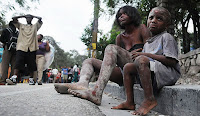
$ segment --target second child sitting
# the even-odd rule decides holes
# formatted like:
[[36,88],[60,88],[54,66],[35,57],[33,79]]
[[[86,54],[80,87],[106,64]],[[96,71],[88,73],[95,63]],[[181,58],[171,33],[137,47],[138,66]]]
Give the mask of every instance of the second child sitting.
[[151,32],[152,37],[148,39],[143,48],[143,52],[133,52],[132,57],[134,61],[133,63],[127,63],[124,68],[124,85],[127,97],[126,101],[117,106],[111,109],[122,109],[135,110],[134,94],[133,90],[133,86],[136,79],[139,81],[144,91],[144,100],[136,111],[131,114],[136,115],[145,115],[152,109],[157,105],[157,101],[154,95],[158,93],[163,86],[167,86],[174,85],[180,76],[180,67],[178,61],[178,49],[177,44],[175,40],[172,35],[171,35],[165,31],[170,23],[170,14],[168,10],[162,7],[155,7],[150,12],[148,17],[147,26]]

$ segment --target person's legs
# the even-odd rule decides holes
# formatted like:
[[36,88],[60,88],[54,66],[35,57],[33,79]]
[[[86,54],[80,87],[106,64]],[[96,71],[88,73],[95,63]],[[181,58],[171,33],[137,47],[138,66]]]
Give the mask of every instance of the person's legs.
[[16,58],[14,70],[14,75],[18,76],[20,70],[25,70],[25,55],[26,53],[22,51],[18,50],[16,53]]
[[36,70],[37,72],[36,58],[36,51],[30,52],[29,50],[27,53],[26,51],[25,57],[25,61],[27,64],[28,71],[30,71],[29,85],[35,85],[36,80],[33,79],[34,73]]
[[17,74],[19,74],[19,70],[24,70],[25,60],[24,62],[25,56],[25,52],[18,50],[16,53],[16,58],[14,70],[14,74],[11,78],[7,79],[6,78],[6,82],[10,85],[13,85],[17,83],[17,81],[16,80],[19,75]]
[[148,58],[149,57],[144,56],[141,56],[137,57],[135,62],[136,62],[138,66],[137,67],[137,71],[139,75],[140,80],[144,91],[144,100],[139,108],[139,109],[132,113],[135,115],[145,115],[153,108],[157,105],[157,102],[153,94],[153,90],[151,76],[150,66],[150,62]]
[[67,75],[64,74],[63,77],[64,83],[65,83],[69,82],[67,80]]
[[8,79],[8,72],[9,64],[11,56],[11,55],[7,49],[6,45],[5,48],[3,52],[2,59],[1,68],[2,76],[0,82],[0,83],[5,84],[6,82],[7,77]]
[[130,110],[135,110],[134,94],[133,90],[133,86],[135,81],[135,77],[137,74],[137,72],[136,67],[134,63],[127,63],[124,67],[124,84],[126,95],[126,99],[127,97],[126,101],[117,106],[111,108],[114,109]]
[[[62,85],[55,85],[55,88],[58,93],[67,93],[69,92],[65,92],[70,88],[72,90],[78,90],[87,89],[89,84],[89,82],[94,72],[97,73],[99,73],[102,65],[102,61],[97,59],[92,58],[88,58],[90,59],[87,59],[83,62],[80,75],[80,79],[78,83],[69,83]],[[118,65],[119,66],[123,68],[124,65],[128,62],[132,62],[131,58],[130,57],[129,52],[122,48],[118,46],[114,45],[109,45],[108,49],[113,48],[114,48],[115,52],[116,50],[118,51],[117,54],[115,54],[117,58],[117,62],[115,62],[115,64],[117,63]],[[113,71],[112,73],[111,71],[111,76],[108,78],[112,81],[115,82],[120,85],[124,84],[123,83],[123,77],[120,69],[115,65]],[[108,58],[111,56],[107,56]],[[114,47],[111,47],[112,46]]]
[[115,45],[108,45],[105,50],[104,59],[103,58],[102,68],[100,70],[99,77],[96,83],[96,84],[93,89],[89,90],[75,91],[77,90],[69,90],[69,92],[75,96],[85,99],[86,99],[98,105],[102,104],[101,103],[102,95],[105,87],[113,71],[116,66],[116,64],[123,67],[127,62],[132,62],[129,52],[128,52],[120,47]]
[[11,70],[10,77],[14,74],[14,70],[16,62],[16,54],[12,54],[11,59]]
[[55,90],[59,93],[69,93],[67,92],[68,88],[75,90],[78,90],[87,89],[89,85],[89,82],[92,77],[94,72],[98,72],[100,70],[102,61],[97,59],[91,58],[89,58],[85,60],[84,61],[82,65],[82,69],[80,73],[80,78],[79,82],[75,83],[71,83],[57,84],[53,85],[55,86]]
[[37,55],[36,58],[37,69],[38,77],[38,82],[37,80],[38,84],[42,84],[43,68],[44,68],[45,58],[43,55]]
[[74,77],[72,81],[73,82],[77,82],[78,80],[78,72],[74,72]]

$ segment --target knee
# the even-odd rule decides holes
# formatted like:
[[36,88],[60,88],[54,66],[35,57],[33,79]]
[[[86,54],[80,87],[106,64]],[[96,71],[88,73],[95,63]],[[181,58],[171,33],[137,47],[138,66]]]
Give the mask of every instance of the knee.
[[134,70],[133,66],[134,68],[134,64],[132,63],[127,63],[124,67],[123,69],[124,73],[124,75],[130,74],[134,72],[133,70]]
[[116,51],[115,52],[118,50],[117,49],[117,45],[111,44],[109,44],[105,49],[105,53],[112,52]]
[[136,64],[137,68],[141,69],[141,67],[144,67],[149,66],[149,58],[145,56],[139,56],[135,59],[134,63]]
[[84,60],[83,63],[84,64],[89,64],[87,63],[91,64],[93,62],[94,58],[88,58]]
[[123,69],[125,71],[130,70],[132,65],[132,63],[129,63],[125,64],[125,65]]

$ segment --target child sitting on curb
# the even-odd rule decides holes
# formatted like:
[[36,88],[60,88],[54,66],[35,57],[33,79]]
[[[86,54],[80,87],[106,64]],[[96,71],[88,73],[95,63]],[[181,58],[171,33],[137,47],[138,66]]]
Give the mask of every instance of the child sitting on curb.
[[170,34],[165,31],[169,25],[170,23],[170,14],[168,10],[162,7],[155,7],[150,11],[147,22],[147,26],[151,32],[152,36],[152,37],[148,39],[144,46],[143,51],[144,52],[134,52],[132,55],[132,59],[135,61],[132,63],[127,63],[124,67],[124,85],[127,97],[126,101],[123,103],[117,106],[112,108],[113,109],[122,109],[135,110],[134,95],[133,88],[134,82],[138,79],[144,91],[144,101],[142,102],[140,107],[134,112],[131,114],[138,115],[145,115],[152,109],[157,105],[157,102],[154,96],[154,95],[158,93],[161,88],[166,85],[174,85],[180,76],[180,67],[178,61],[178,51],[177,44],[174,38]]

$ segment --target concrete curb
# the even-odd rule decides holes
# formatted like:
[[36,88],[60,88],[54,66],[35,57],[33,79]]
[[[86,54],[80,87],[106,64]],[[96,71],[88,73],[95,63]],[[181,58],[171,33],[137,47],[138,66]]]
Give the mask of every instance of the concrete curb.
[[[200,114],[200,85],[176,85],[172,86],[168,86],[164,87],[156,98],[158,102],[158,105],[152,110],[158,112],[165,115],[176,116],[196,116]],[[113,94],[111,95],[113,96],[122,99],[126,99],[124,87],[123,86],[121,87],[114,83],[108,83],[104,91],[105,92]],[[144,97],[143,90],[140,86],[141,85],[135,85],[134,88],[135,100],[136,104],[140,104],[143,101]]]

